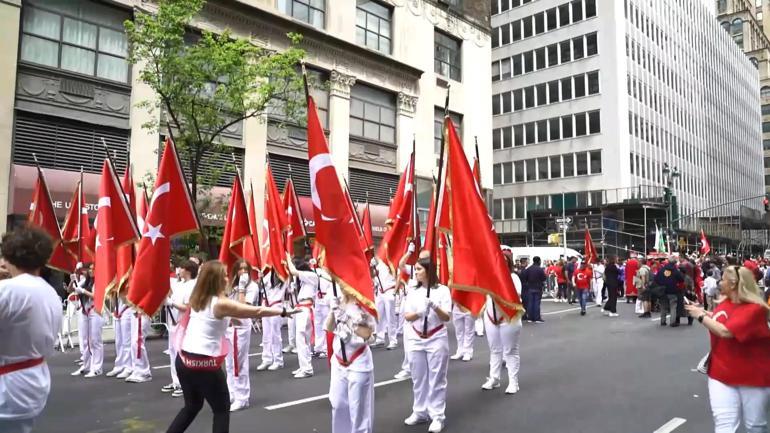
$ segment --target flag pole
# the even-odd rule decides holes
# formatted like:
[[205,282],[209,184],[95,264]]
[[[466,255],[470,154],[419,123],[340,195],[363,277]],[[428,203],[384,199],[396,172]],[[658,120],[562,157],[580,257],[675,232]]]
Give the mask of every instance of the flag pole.
[[82,232],[82,215],[83,205],[82,201],[83,197],[83,188],[84,170],[82,165],[80,171],[80,179],[78,195],[78,251],[77,255],[80,262],[84,262],[84,258],[82,254],[83,247]]
[[[442,180],[445,156],[448,110],[451,86],[447,86],[447,93],[445,98],[444,113],[444,120],[442,128],[442,134],[440,144],[440,150],[438,170],[438,180],[435,191],[434,199],[436,210],[433,221],[428,222],[433,225],[430,255],[430,262],[434,272],[428,272],[428,286],[426,290],[428,299],[430,296],[431,287],[435,284],[434,277],[435,271],[437,267],[437,261],[436,257],[437,253],[436,246],[436,222],[439,212],[438,206],[440,195],[442,188]],[[428,317],[425,317],[423,324],[423,335],[427,334],[428,322]]]

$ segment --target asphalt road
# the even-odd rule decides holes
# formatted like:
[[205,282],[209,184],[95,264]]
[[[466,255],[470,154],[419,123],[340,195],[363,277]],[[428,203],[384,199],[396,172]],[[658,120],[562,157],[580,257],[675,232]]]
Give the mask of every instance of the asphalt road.
[[[449,370],[446,432],[501,433],[515,431],[534,433],[568,432],[573,433],[665,433],[699,433],[713,431],[709,408],[705,376],[694,371],[697,362],[708,349],[707,333],[701,325],[661,328],[656,320],[636,318],[631,305],[619,303],[620,318],[603,317],[595,307],[583,318],[572,305],[543,301],[544,324],[524,324],[521,346],[520,392],[513,396],[504,395],[503,388],[486,392],[480,389],[488,371],[488,350],[485,338],[476,338],[474,359],[470,362],[452,361]],[[162,353],[167,341],[149,341],[154,380],[144,384],[130,384],[104,376],[89,380],[70,376],[78,350],[57,354],[49,362],[53,378],[52,392],[45,410],[38,420],[35,431],[49,433],[163,433],[183,402],[160,392],[160,387],[170,382],[169,358]],[[286,368],[276,372],[255,372],[260,357],[252,356],[252,389],[251,408],[231,415],[231,432],[289,433],[330,432],[330,410],[327,398],[329,375],[325,360],[314,360],[315,377],[299,380],[290,378],[290,371],[297,367],[296,356],[286,358]],[[409,428],[402,423],[412,409],[411,381],[392,381],[404,354],[399,350],[375,349],[375,376],[378,386],[375,393],[375,433],[427,431],[427,424]],[[210,432],[211,410],[205,407],[188,431],[195,433]],[[111,343],[105,350],[105,371],[112,367],[114,352]],[[672,430],[657,430],[676,417],[687,421]],[[252,335],[251,354],[260,352],[258,336]],[[454,350],[454,338],[450,335],[451,346]]]

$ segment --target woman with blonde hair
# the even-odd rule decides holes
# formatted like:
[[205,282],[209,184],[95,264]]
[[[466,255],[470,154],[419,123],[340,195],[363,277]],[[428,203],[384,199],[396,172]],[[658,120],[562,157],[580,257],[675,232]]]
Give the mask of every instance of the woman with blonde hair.
[[724,271],[720,285],[721,292],[724,298],[712,312],[705,311],[701,306],[686,305],[688,314],[706,327],[710,331],[711,349],[707,370],[710,401],[715,425],[715,433],[733,433],[737,431],[742,420],[747,433],[767,433],[767,409],[770,398],[770,325],[770,306],[764,302],[751,270],[744,267],[730,266]]
[[177,357],[175,361],[177,372],[183,392],[185,405],[177,415],[168,429],[167,433],[180,433],[186,430],[202,408],[205,399],[214,411],[212,432],[217,433],[229,432],[229,393],[225,374],[221,367],[227,352],[225,335],[231,318],[246,319],[277,316],[286,317],[297,312],[284,309],[252,306],[229,299],[226,295],[228,283],[225,266],[216,259],[204,263],[201,267],[198,279],[190,299],[188,314],[182,321],[178,330],[183,334],[175,336],[175,343],[180,345]]

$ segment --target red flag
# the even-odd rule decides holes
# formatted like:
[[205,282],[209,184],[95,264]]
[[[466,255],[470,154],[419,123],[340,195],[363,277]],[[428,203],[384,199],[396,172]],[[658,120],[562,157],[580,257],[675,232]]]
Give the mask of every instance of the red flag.
[[135,270],[132,274],[127,299],[141,311],[150,316],[154,315],[163,302],[170,290],[170,283],[168,273],[171,250],[171,238],[188,233],[199,231],[200,227],[197,216],[175,147],[172,141],[167,138],[154,189],[138,249]]
[[149,209],[149,199],[148,199],[146,187],[144,187],[142,195],[140,201],[138,202],[137,215],[137,224],[140,234],[144,234],[144,229],[145,223]]
[[320,244],[316,241],[318,240],[314,240],[312,250],[312,256],[317,262],[319,261],[320,253],[321,253],[320,248]]
[[409,242],[415,241],[417,247],[406,263],[415,264],[419,249],[419,230],[415,207],[414,184],[415,180],[414,173],[415,156],[413,151],[409,162],[401,178],[405,179],[402,198],[395,197],[393,203],[401,205],[383,239],[377,254],[380,259],[390,267],[391,271],[395,274],[400,260],[407,251]]
[[346,181],[343,190],[346,201],[347,206],[349,211],[354,217],[353,221],[361,250],[367,255],[368,245],[366,240],[362,223],[358,216],[357,207],[353,203],[350,193],[347,187]]
[[512,318],[524,312],[520,300],[516,291],[501,250],[499,241],[476,180],[466,157],[452,121],[446,116],[445,121],[445,129],[447,148],[447,164],[446,183],[452,239],[452,271],[450,281],[453,299],[476,317],[481,311],[485,302],[485,295],[491,295],[500,307],[505,318]]
[[265,203],[264,208],[267,231],[266,242],[270,243],[266,253],[262,252],[265,266],[273,270],[282,281],[287,281],[289,277],[288,271],[286,265],[286,251],[284,235],[289,229],[290,225],[282,203],[281,198],[273,178],[272,171],[268,163],[266,168],[265,197]]
[[87,240],[91,237],[87,209],[82,184],[82,177],[78,183],[72,197],[70,207],[62,232],[62,242],[65,249],[80,262],[91,262],[93,259],[87,247]]
[[[442,182],[441,186],[442,190],[439,196],[439,203],[436,205],[435,196],[435,190],[438,186],[434,184],[434,192],[428,216],[425,240],[422,250],[425,251],[432,252],[433,248],[433,243],[437,236],[434,233],[435,228],[446,231],[449,230],[449,221],[448,210],[446,194],[447,191]],[[440,215],[437,218],[437,208]]]
[[481,183],[480,162],[478,158],[474,158],[473,169],[473,176],[477,183],[479,190],[482,190]]
[[584,255],[584,259],[588,265],[593,263],[598,262],[598,255],[596,250],[593,244],[592,239],[590,232],[586,226],[584,240],[584,249],[585,253]]
[[450,280],[450,267],[448,249],[448,238],[446,233],[441,230],[438,234],[438,242],[437,246],[438,256],[438,274],[439,282],[444,285],[448,285]]
[[700,252],[702,256],[708,255],[711,250],[709,241],[708,240],[705,234],[703,229],[701,229],[701,237],[700,241],[701,243]]
[[259,245],[260,247],[259,237],[257,229],[256,218],[255,203],[252,189],[250,196],[248,213],[249,212],[248,218],[251,235],[243,242],[243,258],[249,263],[253,270],[262,270],[262,260]]
[[301,210],[296,192],[292,179],[287,179],[283,194],[283,204],[289,223],[289,229],[287,234],[286,249],[291,256],[294,256],[294,242],[304,239],[307,235],[304,223],[304,219]]
[[105,158],[100,184],[97,216],[94,225],[94,231],[96,232],[94,250],[94,285],[93,290],[95,310],[101,314],[106,295],[118,286],[120,277],[118,273],[118,249],[125,245],[131,244],[137,240],[139,236],[138,230],[118,178],[110,161]]
[[231,195],[228,207],[222,242],[219,253],[219,260],[225,265],[228,274],[237,260],[241,258],[243,253],[243,243],[251,236],[248,213],[240,177],[236,173],[231,191]]
[[374,256],[374,244],[372,230],[372,223],[371,218],[370,207],[368,201],[363,211],[363,215],[361,221],[363,229],[364,240],[366,244],[365,253],[367,260],[371,261]]
[[370,277],[369,264],[362,250],[355,220],[357,218],[350,208],[332,162],[325,136],[318,117],[316,106],[312,98],[308,95],[307,123],[309,167],[312,199],[316,224],[316,242],[320,244],[320,265],[326,268],[331,276],[337,281],[345,292],[356,299],[359,305],[375,317],[377,313],[374,301],[374,292],[373,283]]
[[38,178],[35,187],[28,217],[28,224],[38,226],[46,232],[52,239],[54,248],[51,256],[48,261],[47,266],[53,269],[68,273],[74,269],[75,265],[73,257],[66,251],[62,243],[62,236],[59,224],[54,211],[53,203],[51,199],[48,187],[42,170],[38,167]]
[[[117,277],[118,283],[115,288],[119,291],[123,285],[127,283],[134,265],[135,255],[135,244],[131,243],[118,248],[117,253]],[[126,168],[122,182],[122,187],[128,205],[129,211],[134,221],[136,221],[136,196],[130,166]]]

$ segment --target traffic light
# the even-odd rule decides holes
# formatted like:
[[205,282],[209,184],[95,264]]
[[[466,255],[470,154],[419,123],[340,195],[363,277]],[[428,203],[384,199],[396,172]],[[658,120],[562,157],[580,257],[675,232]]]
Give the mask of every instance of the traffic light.
[[765,212],[770,212],[770,201],[769,194],[768,196],[767,193],[763,199],[763,204]]

